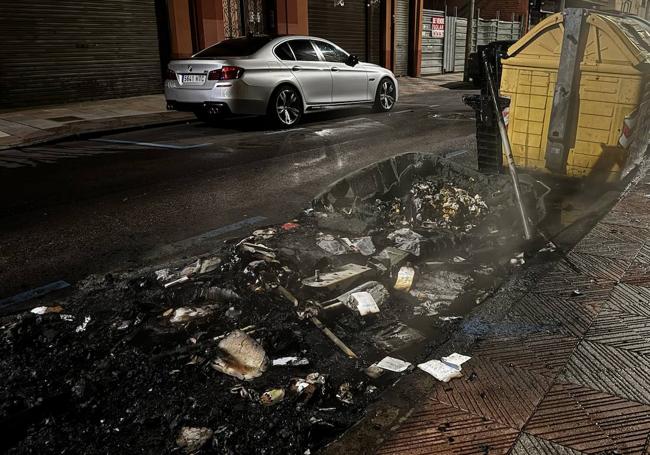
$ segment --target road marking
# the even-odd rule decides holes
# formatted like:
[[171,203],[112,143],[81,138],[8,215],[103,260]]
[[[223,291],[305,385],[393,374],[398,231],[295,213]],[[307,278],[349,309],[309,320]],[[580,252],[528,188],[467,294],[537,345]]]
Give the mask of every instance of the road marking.
[[365,117],[361,117],[338,122],[330,125],[330,127],[323,128],[313,131],[314,134],[321,137],[326,137],[339,136],[347,133],[362,132],[369,129],[385,128],[387,126],[378,121]]
[[447,158],[451,158],[465,154],[469,152],[469,150],[461,150],[459,151],[451,152],[447,154],[444,155],[444,158],[449,159]]
[[266,135],[270,135],[286,133],[294,132],[304,130],[307,128],[301,127],[300,128],[296,128],[284,130],[272,131],[264,133]]
[[70,286],[70,284],[63,280],[59,280],[15,295],[4,299],[0,300],[0,307],[30,300],[37,297],[40,297],[54,291],[66,288]]
[[183,242],[192,242],[196,240],[202,240],[217,237],[224,234],[231,232],[236,231],[242,228],[253,225],[258,224],[266,220],[268,218],[261,216],[255,216],[230,224],[226,225],[193,237],[183,240]]
[[91,141],[108,143],[123,144],[134,145],[146,147],[164,148],[167,149],[182,150],[198,148],[207,146],[213,143],[208,143],[185,145],[180,145],[159,143],[145,142],[111,139],[91,139]]

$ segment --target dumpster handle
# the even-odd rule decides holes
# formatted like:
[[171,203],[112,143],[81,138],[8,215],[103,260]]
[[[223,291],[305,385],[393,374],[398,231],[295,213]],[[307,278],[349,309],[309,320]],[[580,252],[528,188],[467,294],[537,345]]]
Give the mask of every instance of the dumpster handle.
[[521,196],[518,177],[510,143],[503,118],[503,115],[499,108],[496,91],[491,74],[487,56],[483,50],[482,58],[487,79],[487,83],[491,97],[493,106],[496,112],[496,117],[506,156],[508,163],[508,167],[512,181],[523,226],[525,239],[530,241],[532,237],[531,230],[524,205]]

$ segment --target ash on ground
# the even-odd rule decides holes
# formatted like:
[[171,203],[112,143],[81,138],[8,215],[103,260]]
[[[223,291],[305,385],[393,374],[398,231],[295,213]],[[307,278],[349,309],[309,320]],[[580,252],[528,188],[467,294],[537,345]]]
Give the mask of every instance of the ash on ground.
[[362,416],[364,408],[402,375],[371,366],[387,355],[415,363],[425,360],[462,318],[500,285],[523,261],[512,263],[521,243],[516,211],[508,181],[502,177],[485,178],[467,170],[449,168],[437,162],[432,168],[416,168],[408,180],[392,168],[397,178],[385,188],[361,195],[358,185],[367,173],[362,172],[334,185],[294,221],[257,230],[246,238],[229,241],[217,252],[185,263],[117,275],[87,278],[68,298],[45,298],[33,305],[50,307],[0,318],[0,408],[2,449],[12,453],[137,453],[304,454],[326,445]]

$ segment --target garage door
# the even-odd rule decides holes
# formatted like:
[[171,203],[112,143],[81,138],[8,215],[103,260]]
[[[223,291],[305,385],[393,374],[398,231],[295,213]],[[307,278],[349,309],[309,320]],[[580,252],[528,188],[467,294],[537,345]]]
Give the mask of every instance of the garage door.
[[361,60],[379,64],[380,56],[381,24],[381,2],[369,2],[365,0],[346,0],[340,3],[334,0],[309,0],[309,9],[308,26],[310,35],[330,40],[350,53],[358,56]]
[[395,45],[394,66],[394,73],[399,76],[408,74],[409,52],[409,4],[410,0],[397,0],[394,13],[394,41]]
[[0,107],[39,105],[75,101],[162,93],[160,59],[155,5],[153,0],[23,0],[14,2],[4,1],[0,3]]

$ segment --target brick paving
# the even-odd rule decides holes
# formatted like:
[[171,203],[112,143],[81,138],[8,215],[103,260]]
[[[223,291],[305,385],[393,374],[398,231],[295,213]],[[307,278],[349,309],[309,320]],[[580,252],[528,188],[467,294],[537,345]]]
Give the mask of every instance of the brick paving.
[[464,377],[447,383],[436,383],[427,399],[386,435],[377,453],[384,454],[508,454],[517,455],[550,454],[574,455],[583,454],[650,454],[650,178],[644,176],[627,192],[606,217],[593,228],[555,268],[541,278],[533,288],[510,308],[506,323],[537,328],[530,334],[512,337],[489,333],[477,339],[468,350],[473,357],[463,368]]

